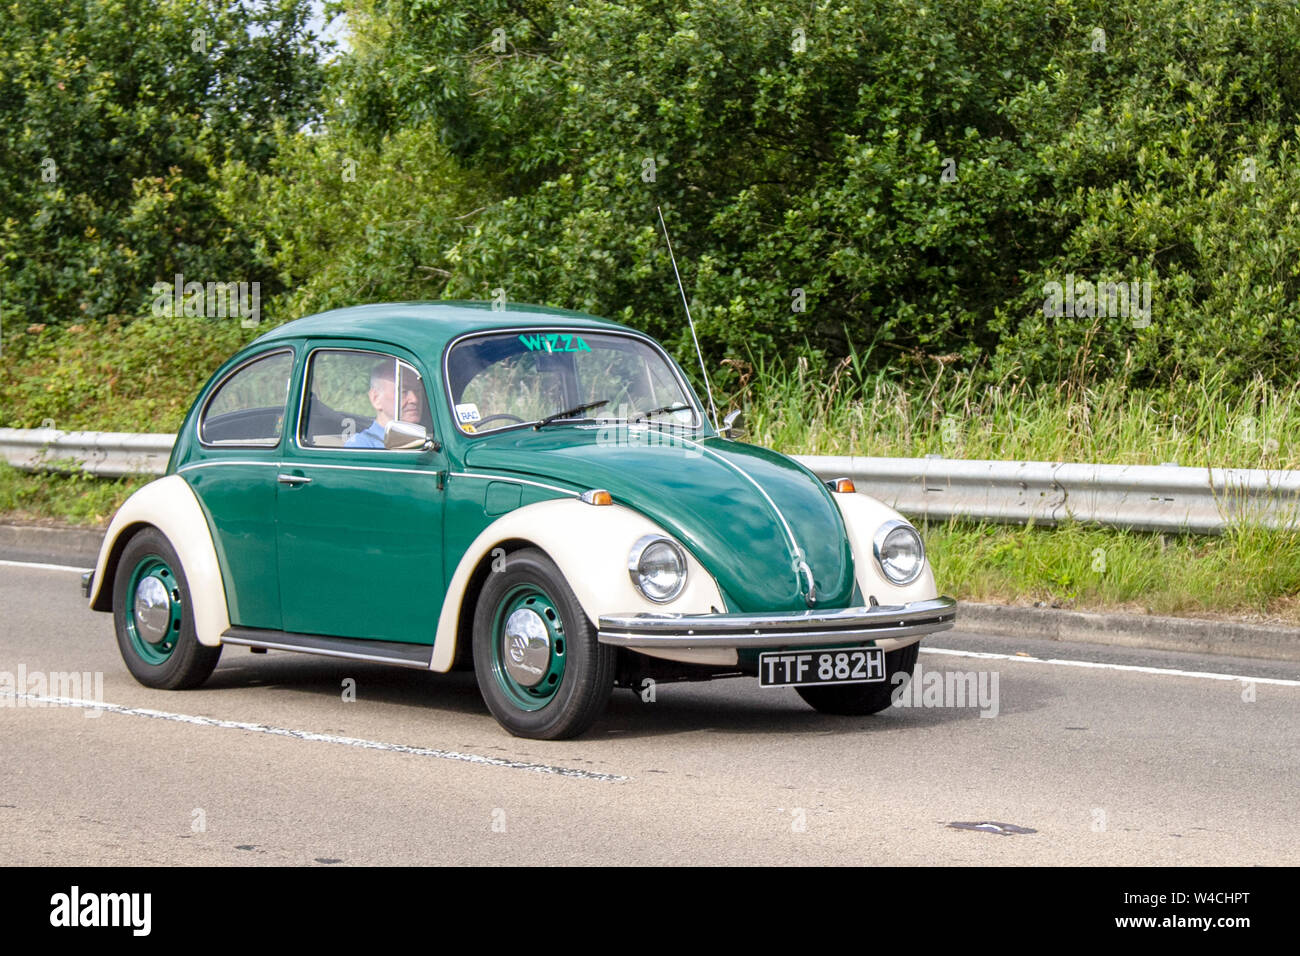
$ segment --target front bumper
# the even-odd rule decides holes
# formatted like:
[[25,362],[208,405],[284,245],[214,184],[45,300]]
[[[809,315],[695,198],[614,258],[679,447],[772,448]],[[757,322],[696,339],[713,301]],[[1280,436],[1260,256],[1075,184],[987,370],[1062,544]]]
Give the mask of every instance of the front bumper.
[[895,639],[917,637],[951,628],[955,624],[956,602],[948,596],[896,606],[877,606],[802,612],[691,614],[652,614],[602,615],[598,622],[598,642],[633,649],[782,648],[858,642],[883,638]]

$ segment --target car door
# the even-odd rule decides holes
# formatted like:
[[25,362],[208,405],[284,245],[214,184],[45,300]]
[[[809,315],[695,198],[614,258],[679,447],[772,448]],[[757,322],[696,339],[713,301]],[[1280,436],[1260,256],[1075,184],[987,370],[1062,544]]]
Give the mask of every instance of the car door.
[[384,418],[420,422],[433,434],[432,389],[412,356],[372,344],[309,342],[294,433],[286,443],[276,483],[277,535],[282,627],[286,632],[433,644],[442,594],[442,529],[446,463],[441,450],[391,450],[381,447]]
[[207,517],[220,564],[231,623],[240,626],[271,629],[280,628],[280,601],[275,533],[276,480],[295,360],[293,347],[280,346],[249,357],[231,368],[210,391],[196,422],[197,444],[179,474],[191,486]]

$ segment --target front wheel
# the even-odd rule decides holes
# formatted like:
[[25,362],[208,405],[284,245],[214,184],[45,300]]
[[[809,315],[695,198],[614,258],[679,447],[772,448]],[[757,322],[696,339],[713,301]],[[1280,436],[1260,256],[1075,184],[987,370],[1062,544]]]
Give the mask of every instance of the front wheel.
[[214,670],[222,648],[205,646],[197,640],[188,584],[180,560],[165,535],[155,528],[147,528],[134,535],[128,542],[118,562],[113,587],[113,605],[115,628],[120,651],[129,671],[142,685],[164,689],[188,689],[201,685]]
[[900,684],[895,675],[906,674],[910,678],[918,658],[920,641],[885,654],[886,679],[882,682],[828,686],[796,687],[797,691],[804,701],[821,713],[838,715],[859,716],[873,714],[885,709],[891,705],[893,692]]
[[479,596],[473,624],[473,647],[476,676],[482,696],[493,715],[513,735],[537,739],[563,739],[581,735],[602,714],[613,688],[617,650],[597,642],[596,632],[556,564],[539,549],[525,549],[508,555],[502,569],[491,572]]

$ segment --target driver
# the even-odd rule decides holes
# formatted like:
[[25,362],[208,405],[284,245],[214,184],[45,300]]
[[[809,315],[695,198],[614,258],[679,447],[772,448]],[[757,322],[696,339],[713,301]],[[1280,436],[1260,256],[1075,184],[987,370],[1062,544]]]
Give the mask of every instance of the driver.
[[358,448],[384,448],[384,428],[394,417],[394,412],[405,422],[420,423],[424,413],[423,393],[418,376],[409,368],[402,369],[400,380],[400,390],[395,387],[395,360],[382,360],[374,366],[370,375],[368,397],[376,415],[370,426],[354,435],[346,441],[345,447]]

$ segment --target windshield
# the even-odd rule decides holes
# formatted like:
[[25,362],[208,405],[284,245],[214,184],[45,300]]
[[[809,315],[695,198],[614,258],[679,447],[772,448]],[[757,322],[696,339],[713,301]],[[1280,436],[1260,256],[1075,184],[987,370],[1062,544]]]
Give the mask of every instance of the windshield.
[[[663,354],[643,340],[627,336],[583,330],[528,330],[469,337],[453,346],[447,358],[447,380],[457,425],[467,434],[481,433],[524,423],[536,423],[562,412],[573,412],[558,420],[642,421],[650,424],[698,428],[701,421],[695,396],[685,389]],[[603,403],[594,408],[580,408],[593,403]]]

